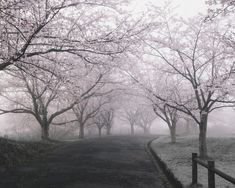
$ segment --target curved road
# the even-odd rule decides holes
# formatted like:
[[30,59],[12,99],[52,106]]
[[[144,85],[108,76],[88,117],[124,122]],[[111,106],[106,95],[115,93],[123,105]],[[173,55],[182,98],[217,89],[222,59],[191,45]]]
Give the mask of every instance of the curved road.
[[3,188],[165,188],[163,181],[162,174],[156,170],[150,156],[149,156],[145,150],[146,143],[152,138],[150,137],[110,137],[87,139],[81,141],[73,142],[59,148],[43,159],[35,161],[30,164],[12,169],[9,169],[5,172],[0,172],[0,187]]

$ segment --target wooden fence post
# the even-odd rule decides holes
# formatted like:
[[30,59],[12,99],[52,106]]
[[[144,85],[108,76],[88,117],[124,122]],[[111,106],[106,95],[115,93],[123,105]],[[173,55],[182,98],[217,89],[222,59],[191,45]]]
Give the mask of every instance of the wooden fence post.
[[197,161],[195,160],[197,157],[197,153],[192,153],[192,185],[197,184],[198,180],[197,167]]
[[208,161],[208,188],[215,188],[215,175],[214,171],[215,165],[214,161]]

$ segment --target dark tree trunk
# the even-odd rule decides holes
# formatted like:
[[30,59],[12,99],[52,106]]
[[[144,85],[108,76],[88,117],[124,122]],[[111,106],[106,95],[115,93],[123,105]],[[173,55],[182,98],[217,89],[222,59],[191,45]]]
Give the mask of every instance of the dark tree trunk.
[[144,134],[149,135],[150,133],[149,129],[145,127],[144,128]]
[[170,128],[168,129],[170,129],[171,143],[176,143],[176,126],[169,126]]
[[207,142],[206,138],[207,132],[207,128],[208,114],[202,114],[201,117],[201,119],[199,127],[199,152],[200,158],[205,159],[208,157],[207,154]]
[[79,127],[79,137],[80,139],[84,139],[84,124],[81,123]]
[[49,125],[47,124],[43,124],[45,125],[41,125],[41,139],[44,140],[49,140]]
[[131,135],[134,135],[134,126],[135,125],[131,124]]
[[107,127],[107,135],[110,135],[111,133],[111,128],[109,127]]
[[99,133],[99,137],[103,136],[102,135],[102,128],[98,128]]
[[171,141],[171,143],[176,143],[176,132],[175,128],[171,128],[173,129],[170,129]]
[[173,118],[171,118],[171,126],[169,126],[170,130],[171,139],[171,143],[174,143],[172,144],[176,143],[176,130],[178,118],[177,119],[177,114],[174,114]]

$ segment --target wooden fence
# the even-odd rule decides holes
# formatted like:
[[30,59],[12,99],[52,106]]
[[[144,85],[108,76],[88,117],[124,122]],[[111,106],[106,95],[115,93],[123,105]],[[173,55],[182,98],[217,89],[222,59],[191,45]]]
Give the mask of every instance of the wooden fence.
[[219,170],[215,168],[215,162],[211,160],[209,160],[206,162],[199,159],[197,153],[192,153],[192,185],[196,185],[198,182],[198,173],[197,164],[198,164],[208,169],[208,188],[214,188],[216,187],[215,182],[215,174],[234,184],[235,186],[235,178],[232,177]]

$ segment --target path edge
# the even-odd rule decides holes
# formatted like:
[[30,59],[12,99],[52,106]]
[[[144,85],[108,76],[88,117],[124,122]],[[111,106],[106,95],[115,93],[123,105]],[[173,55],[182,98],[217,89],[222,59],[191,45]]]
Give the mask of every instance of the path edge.
[[154,161],[154,164],[158,170],[159,166],[162,172],[163,172],[167,179],[170,183],[172,188],[185,188],[185,187],[175,176],[173,172],[169,169],[167,165],[157,154],[152,147],[152,142],[158,139],[160,137],[158,137],[149,141],[146,146],[147,151],[151,156]]

